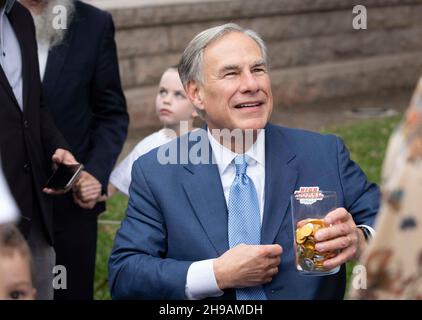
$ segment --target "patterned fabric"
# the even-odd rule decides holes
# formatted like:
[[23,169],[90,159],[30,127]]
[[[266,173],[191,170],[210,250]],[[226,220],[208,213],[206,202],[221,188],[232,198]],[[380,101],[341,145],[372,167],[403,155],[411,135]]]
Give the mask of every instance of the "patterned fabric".
[[352,289],[351,298],[368,299],[422,299],[422,79],[421,77],[403,122],[392,136],[390,140],[383,168],[382,204],[375,229],[376,235],[362,259],[362,263],[366,266],[367,278],[366,289]]
[[[229,214],[228,221],[228,235],[230,248],[234,247],[242,243],[251,245],[256,244],[260,244],[261,222],[257,192],[252,180],[246,173],[248,164],[251,158],[246,155],[239,155],[233,160],[236,168],[236,175],[230,190],[228,205],[228,210]],[[266,300],[266,296],[262,286],[237,289],[236,294],[238,300]]]

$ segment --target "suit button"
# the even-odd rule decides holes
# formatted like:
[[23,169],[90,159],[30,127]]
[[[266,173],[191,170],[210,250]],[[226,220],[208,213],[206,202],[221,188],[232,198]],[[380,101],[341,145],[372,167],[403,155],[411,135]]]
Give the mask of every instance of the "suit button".
[[23,123],[24,127],[24,128],[28,128],[29,126],[29,122],[26,120],[25,119]]
[[23,167],[25,172],[28,173],[30,172],[30,165],[28,164],[24,164],[24,166]]

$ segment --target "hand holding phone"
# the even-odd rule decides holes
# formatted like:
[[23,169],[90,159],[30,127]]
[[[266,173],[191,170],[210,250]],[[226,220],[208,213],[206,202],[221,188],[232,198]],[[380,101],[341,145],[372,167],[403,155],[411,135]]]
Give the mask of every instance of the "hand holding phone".
[[50,194],[61,194],[65,193],[71,189],[73,185],[76,181],[79,175],[83,169],[83,165],[79,164],[69,165],[59,164],[55,171],[48,180],[43,191]]

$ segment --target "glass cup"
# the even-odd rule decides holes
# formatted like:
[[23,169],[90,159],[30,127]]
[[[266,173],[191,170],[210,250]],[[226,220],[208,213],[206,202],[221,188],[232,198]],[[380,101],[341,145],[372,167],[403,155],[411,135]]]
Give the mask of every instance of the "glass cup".
[[324,268],[323,264],[325,260],[335,257],[338,252],[318,252],[315,248],[316,241],[314,237],[317,230],[327,227],[324,222],[325,216],[336,208],[337,202],[336,192],[332,191],[319,191],[318,188],[307,188],[306,191],[296,191],[291,197],[292,219],[294,235],[295,262],[297,271],[304,275],[327,275],[336,273],[340,270],[340,266],[329,270]]

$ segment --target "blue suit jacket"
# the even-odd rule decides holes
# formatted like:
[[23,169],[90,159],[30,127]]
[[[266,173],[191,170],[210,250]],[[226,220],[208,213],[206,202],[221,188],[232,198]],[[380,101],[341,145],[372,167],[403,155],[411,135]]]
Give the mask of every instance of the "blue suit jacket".
[[[109,278],[112,297],[116,299],[185,299],[185,288],[187,272],[191,262],[218,257],[229,249],[228,240],[227,209],[217,164],[194,164],[160,165],[157,160],[157,148],[137,160],[133,165],[129,204],[125,218],[117,234],[109,265]],[[338,206],[346,208],[353,216],[356,224],[372,225],[379,206],[379,191],[376,185],[368,183],[366,177],[359,167],[349,159],[349,154],[341,140],[333,135],[322,135],[301,130],[284,128],[268,124],[266,130],[265,203],[261,239],[262,244],[279,243],[283,248],[279,273],[264,288],[269,299],[343,299],[345,287],[345,268],[335,275],[319,277],[300,276],[295,270],[293,243],[293,234],[289,201],[290,195],[301,186],[319,186],[321,190],[332,190],[338,193]],[[185,136],[171,142],[175,146],[189,143]],[[230,289],[221,298],[235,298],[234,290]],[[190,141],[189,150],[194,145]]]

